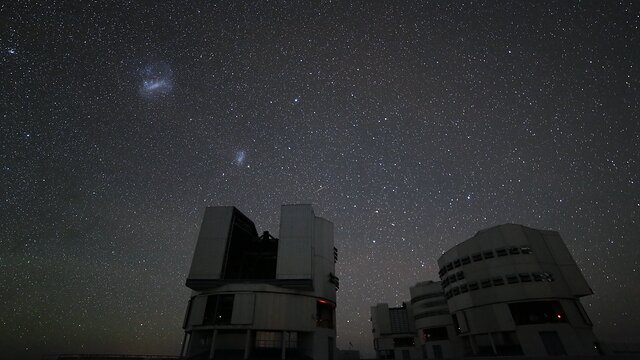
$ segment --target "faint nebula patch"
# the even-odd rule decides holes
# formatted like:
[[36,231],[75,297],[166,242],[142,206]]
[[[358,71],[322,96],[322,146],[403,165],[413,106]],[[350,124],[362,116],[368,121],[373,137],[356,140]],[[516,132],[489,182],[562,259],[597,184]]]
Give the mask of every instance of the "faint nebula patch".
[[235,153],[235,154],[233,163],[238,166],[242,166],[244,163],[246,159],[246,153],[244,150],[240,150]]
[[168,64],[162,62],[158,63],[153,63],[145,65],[140,71],[140,80],[139,91],[140,95],[146,98],[151,99],[164,96],[170,94],[173,88],[173,73]]

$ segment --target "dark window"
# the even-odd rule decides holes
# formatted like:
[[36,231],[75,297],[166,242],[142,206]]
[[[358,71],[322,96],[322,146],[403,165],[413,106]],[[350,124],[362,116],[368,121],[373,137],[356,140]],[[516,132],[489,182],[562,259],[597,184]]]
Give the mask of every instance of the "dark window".
[[519,279],[517,274],[508,274],[510,275],[506,275],[506,277],[507,283],[512,284],[519,283]]
[[461,263],[464,265],[470,264],[471,261],[469,257],[467,256],[462,258],[461,259]]
[[412,337],[400,337],[398,338],[393,338],[394,347],[413,347],[414,345],[414,338]]
[[558,334],[554,331],[541,331],[539,333],[548,355],[553,356],[563,356],[567,354],[560,338]]
[[477,355],[493,355],[495,354],[493,348],[491,344],[491,340],[489,334],[479,334],[474,336],[475,344],[476,342]]
[[468,287],[470,291],[474,291],[479,289],[478,284],[477,282],[470,282],[472,283],[468,283]]
[[501,277],[494,277],[492,280],[493,286],[501,286],[505,284],[504,279]]
[[472,258],[474,262],[477,262],[482,260],[482,255],[480,253],[476,253],[472,255]]
[[493,340],[498,354],[503,356],[524,355],[518,338],[514,331],[506,331],[504,332],[500,332],[492,333]]
[[511,247],[513,248],[509,248],[509,252],[511,255],[515,255],[520,254],[520,249],[516,247]]
[[430,293],[418,296],[411,299],[411,303],[413,304],[419,301],[427,299],[439,297],[443,297],[445,295],[441,292],[437,293]]
[[203,325],[223,325],[230,324],[233,309],[234,295],[232,294],[226,294],[222,295],[212,295],[208,296],[204,314]]
[[534,281],[539,282],[543,281],[544,280],[541,273],[536,273],[538,272],[531,274]]
[[443,358],[443,354],[441,345],[433,345],[434,358],[437,359],[441,359]]
[[452,295],[455,296],[459,295],[460,293],[459,289],[458,287],[454,287],[452,290]]
[[419,319],[423,318],[436,316],[449,314],[448,310],[444,309],[439,309],[441,310],[436,310],[424,312],[414,316],[414,319]]
[[531,277],[529,273],[519,273],[519,277],[521,282],[531,282]]
[[446,327],[434,327],[436,328],[432,328],[424,329],[423,332],[425,341],[447,340],[448,338]]
[[450,276],[449,275],[448,281],[449,279],[449,283],[453,283],[457,281],[456,275],[455,274]]
[[554,281],[554,279],[553,274],[547,273],[543,273],[542,276],[546,281],[550,282]]
[[496,252],[497,256],[500,257],[507,256],[508,254],[507,249],[501,248],[499,249],[497,249]]
[[446,271],[444,267],[442,268],[440,268],[439,273],[440,278],[442,278],[442,277]]
[[408,350],[402,350],[402,360],[410,360],[410,351]]
[[465,284],[459,286],[460,290],[461,293],[465,293],[468,292],[468,286]]
[[492,280],[489,279],[481,281],[481,287],[484,288],[488,288],[492,286],[491,281]]
[[[255,337],[255,347],[259,349],[280,349],[282,345],[282,332],[278,331],[257,331]],[[297,333],[296,336],[297,339]]]
[[319,327],[333,329],[334,327],[333,319],[334,317],[334,308],[332,304],[323,300],[319,300],[315,303],[317,304],[316,309],[316,326]]
[[483,252],[483,255],[484,259],[489,259],[494,258],[494,254],[493,251],[487,251]]
[[448,271],[453,270],[453,266],[452,263],[448,263],[446,266],[446,270]]
[[461,271],[460,271],[456,273],[456,279],[459,280],[463,280],[465,277],[463,272]]
[[438,300],[434,301],[428,302],[421,304],[422,309],[423,308],[428,308],[432,307],[446,304],[446,301],[444,300]]
[[509,304],[510,311],[514,320],[517,325],[539,324],[546,323],[560,323],[567,322],[566,316],[559,302],[557,301],[533,301],[531,302],[522,302]]
[[531,248],[527,246],[524,246],[520,248],[522,254],[531,254],[532,252]]
[[441,285],[443,289],[449,285],[449,279],[447,278],[443,280],[441,284]]
[[461,263],[459,259],[458,259],[454,261],[454,267],[457,268],[461,266]]
[[392,350],[379,350],[378,353],[380,359],[394,359],[394,351]]

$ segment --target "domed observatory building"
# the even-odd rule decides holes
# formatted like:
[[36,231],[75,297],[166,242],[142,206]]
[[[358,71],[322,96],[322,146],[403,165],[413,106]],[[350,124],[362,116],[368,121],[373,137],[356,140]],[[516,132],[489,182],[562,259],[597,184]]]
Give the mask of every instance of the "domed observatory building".
[[336,291],[339,284],[334,272],[337,253],[334,243],[332,223],[315,215],[311,205],[282,205],[279,238],[275,238],[266,232],[259,236],[253,222],[234,207],[208,207],[205,212],[186,285],[192,290],[183,326],[185,333],[181,356],[194,359],[234,358],[239,359],[264,358],[291,359],[302,358],[333,360],[335,352],[335,321]]
[[590,288],[559,234],[554,231],[538,230],[519,225],[507,224],[483,230],[443,254],[438,261],[442,283],[449,310],[453,316],[454,328],[462,340],[464,352],[467,356],[489,355],[562,356],[598,356],[599,345],[592,331],[592,324],[578,298],[592,294]]

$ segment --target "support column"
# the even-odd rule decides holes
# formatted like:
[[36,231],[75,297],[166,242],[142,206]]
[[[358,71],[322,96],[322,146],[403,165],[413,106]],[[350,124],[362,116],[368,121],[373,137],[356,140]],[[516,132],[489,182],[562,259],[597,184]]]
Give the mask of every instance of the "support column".
[[282,339],[281,346],[282,344],[281,360],[285,360],[286,354],[286,345],[285,338],[288,332],[284,331],[282,333]]
[[212,336],[211,342],[211,346],[210,350],[209,357],[210,360],[214,359],[215,350],[215,346],[216,338],[218,330],[216,329],[215,329]]
[[249,358],[251,351],[251,346],[252,342],[251,340],[252,336],[251,331],[250,329],[247,329],[245,343],[244,360],[250,359]]

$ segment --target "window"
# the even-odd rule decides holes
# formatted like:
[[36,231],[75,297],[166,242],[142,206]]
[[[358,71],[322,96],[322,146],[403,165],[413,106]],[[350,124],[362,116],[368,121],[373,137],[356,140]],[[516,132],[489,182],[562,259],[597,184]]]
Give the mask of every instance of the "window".
[[460,292],[463,293],[467,293],[468,291],[468,286],[465,284],[461,285],[460,286]]
[[481,287],[484,288],[488,288],[492,286],[491,281],[492,280],[489,279],[481,281]]
[[515,331],[505,331],[503,332],[498,332],[492,333],[493,341],[495,345],[496,349],[498,355],[508,356],[519,355],[524,355],[518,338]]
[[457,268],[461,266],[461,262],[460,259],[458,259],[454,261],[454,267]]
[[413,347],[415,343],[413,337],[399,337],[397,338],[393,338],[394,347]]
[[544,280],[541,273],[533,273],[531,274],[534,281],[539,282],[543,281]]
[[282,332],[278,331],[256,331],[255,344],[255,348],[268,349],[280,349],[282,345]]
[[547,273],[542,273],[542,275],[543,279],[544,279],[549,282],[555,281],[554,280],[553,274]]
[[472,258],[474,262],[477,262],[482,260],[482,255],[480,253],[476,253],[472,255]]
[[392,350],[379,350],[378,353],[380,359],[394,359],[394,351]]
[[230,324],[233,309],[234,295],[232,294],[226,294],[222,295],[212,295],[208,296],[204,314],[203,325],[225,325]]
[[527,246],[524,246],[520,248],[522,254],[531,254],[532,252],[531,248]]
[[510,248],[509,249],[509,254],[514,255],[520,254],[520,249],[516,247],[512,247]]
[[548,323],[562,323],[567,322],[566,316],[559,301],[532,301],[530,302],[522,302],[509,304],[510,311],[514,320],[517,325],[539,324]]
[[446,270],[448,271],[453,270],[453,266],[452,263],[448,263],[446,266]]
[[443,297],[445,295],[444,294],[440,292],[438,293],[430,293],[418,296],[411,299],[411,303],[413,304],[419,301],[427,299],[439,297]]
[[430,341],[447,340],[448,338],[446,327],[437,327],[433,328],[423,329],[423,335],[426,342]]
[[504,279],[501,277],[494,277],[492,280],[493,286],[501,286],[505,284]]
[[435,301],[428,302],[421,304],[422,309],[423,308],[428,308],[436,306],[445,305],[446,303],[446,301],[442,300],[437,300]]
[[463,272],[461,271],[460,271],[456,273],[456,279],[459,280],[463,280],[465,277]]
[[459,295],[460,293],[460,291],[458,287],[454,287],[452,290],[452,295],[455,296]]
[[508,284],[512,284],[519,283],[519,279],[517,274],[508,274],[510,275],[506,275],[506,279]]
[[324,300],[318,300],[316,303],[316,326],[319,327],[333,329],[334,327],[333,319],[334,317],[334,308],[332,304]]
[[468,287],[470,291],[474,291],[479,289],[478,283],[476,282],[470,282],[472,283],[468,283]]
[[495,354],[493,350],[493,348],[491,344],[491,340],[489,334],[479,334],[474,336],[473,336],[475,341],[477,352],[476,356],[477,355],[493,355]]
[[529,273],[519,273],[519,277],[521,282],[531,282],[531,277]]
[[567,354],[560,338],[556,331],[540,331],[539,334],[544,345],[548,355],[553,356],[563,356]]
[[493,251],[487,251],[483,252],[483,255],[484,259],[489,259],[494,258],[494,254]]
[[471,260],[470,260],[469,256],[464,256],[466,257],[461,258],[461,263],[464,265],[470,264]]
[[403,307],[389,309],[389,313],[390,329],[392,333],[404,333],[409,332],[409,323],[407,310],[403,303]]
[[449,275],[448,281],[449,279],[449,283],[455,283],[457,280],[457,278],[455,274],[450,276]]
[[414,319],[419,319],[423,318],[436,316],[449,314],[448,310],[444,309],[439,309],[441,310],[436,310],[424,312],[414,316]]
[[508,255],[507,249],[503,248],[501,248],[496,250],[496,253],[498,257],[503,257]]

